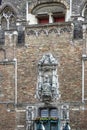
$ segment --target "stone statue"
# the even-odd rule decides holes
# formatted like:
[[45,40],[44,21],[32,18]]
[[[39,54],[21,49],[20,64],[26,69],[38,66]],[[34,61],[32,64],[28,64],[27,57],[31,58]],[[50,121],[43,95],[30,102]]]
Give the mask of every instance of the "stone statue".
[[67,109],[65,105],[63,108],[63,119],[67,119]]
[[46,75],[45,74],[44,79],[42,86],[42,96],[49,96],[47,97],[51,96],[50,97],[52,96],[51,89],[51,84],[49,78],[49,77],[50,76]]

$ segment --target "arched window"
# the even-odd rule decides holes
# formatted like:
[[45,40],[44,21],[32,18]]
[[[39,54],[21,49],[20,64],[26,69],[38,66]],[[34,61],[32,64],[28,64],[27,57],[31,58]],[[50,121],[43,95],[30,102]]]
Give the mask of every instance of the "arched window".
[[52,23],[57,22],[64,22],[65,20],[66,14],[66,10],[67,10],[64,4],[55,2],[51,2],[53,3],[47,3],[41,4],[35,7],[34,6],[34,10],[33,8],[31,13],[35,15],[36,15],[39,25],[40,24]]
[[8,5],[6,5],[2,8],[1,13],[1,25],[2,29],[14,29],[16,26],[15,27],[16,23],[16,15],[12,7]]

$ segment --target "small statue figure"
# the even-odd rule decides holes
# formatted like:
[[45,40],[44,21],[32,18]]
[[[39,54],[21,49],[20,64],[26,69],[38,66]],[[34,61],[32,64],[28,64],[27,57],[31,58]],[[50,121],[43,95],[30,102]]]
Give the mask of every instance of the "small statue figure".
[[63,119],[67,119],[67,109],[65,105],[63,108]]
[[42,86],[42,96],[46,96],[49,97],[50,96],[51,97],[52,96],[51,91],[51,86],[50,82],[49,77],[48,75],[45,75],[44,80]]

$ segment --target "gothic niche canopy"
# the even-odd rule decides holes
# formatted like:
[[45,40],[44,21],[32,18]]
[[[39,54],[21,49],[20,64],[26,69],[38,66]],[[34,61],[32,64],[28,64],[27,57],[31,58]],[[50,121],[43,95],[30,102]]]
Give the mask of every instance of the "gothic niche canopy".
[[58,89],[59,87],[58,80],[57,71],[57,67],[58,63],[57,62],[53,56],[52,54],[44,54],[41,60],[39,61],[38,66],[38,76],[37,91],[37,95],[40,100],[45,102],[46,101],[51,101],[58,98],[59,97],[59,93]]

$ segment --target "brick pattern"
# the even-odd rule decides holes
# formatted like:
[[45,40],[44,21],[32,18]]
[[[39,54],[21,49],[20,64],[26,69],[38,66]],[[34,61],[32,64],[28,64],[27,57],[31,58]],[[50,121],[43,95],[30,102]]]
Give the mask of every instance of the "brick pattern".
[[[58,104],[59,101],[63,103],[67,102],[68,103],[72,103],[73,108],[75,103],[79,103],[81,103],[81,69],[82,71],[81,64],[81,59],[82,53],[83,41],[73,41],[71,44],[72,38],[72,36],[70,32],[66,31],[62,32],[59,36],[55,31],[50,31],[49,35],[44,34],[46,33],[41,33],[38,35],[27,35],[27,33],[26,32],[25,39],[25,45],[23,46],[16,46],[17,37],[15,36],[14,42],[15,44],[14,45],[9,35],[6,35],[4,49],[5,47],[6,53],[6,57],[10,60],[14,58],[14,54],[15,52],[15,57],[18,61],[17,65],[18,69],[17,71],[18,79],[17,77],[18,83],[18,105],[20,105],[19,111],[21,109],[26,109],[27,104],[36,104],[41,103],[35,97],[36,92],[38,69],[37,64],[38,66],[38,61],[42,58],[43,54],[48,53],[48,52],[52,53],[54,57],[58,60],[59,65],[58,66],[58,73],[57,71],[59,84],[59,89],[61,96],[60,100],[56,103]],[[7,107],[5,110],[5,106],[1,105],[2,109],[1,118],[4,125],[1,125],[1,130],[5,129],[3,128],[5,127],[8,129],[14,129],[15,127],[20,130],[21,129],[25,129],[26,125],[25,124],[26,115],[22,112],[18,114],[18,112],[14,113],[14,110],[10,104],[8,106],[13,110],[7,114]],[[1,67],[0,71],[3,72],[4,76],[4,81],[6,81],[2,83],[2,91],[5,96],[0,98],[0,101],[4,101],[8,102],[9,100],[14,101],[14,79],[14,66],[10,65],[1,65]],[[71,125],[73,128],[77,128],[78,126],[77,127],[78,124],[74,124],[76,117],[77,119],[76,114],[73,113],[71,108],[70,115]],[[49,25],[48,29],[55,28],[57,27],[53,25],[53,27],[51,25],[51,27]],[[24,125],[24,128],[18,128],[16,127],[20,125]],[[5,122],[9,124],[8,127],[6,127]],[[4,118],[2,113],[5,113],[6,116]],[[84,113],[82,116],[78,115],[84,119]],[[84,130],[85,130],[85,124],[83,123],[82,125],[84,125]],[[81,121],[79,121],[79,125],[81,125]],[[41,28],[40,26],[37,30],[37,31]],[[8,123],[8,118],[9,118],[9,122]],[[36,28],[32,29],[36,30]],[[80,104],[78,106],[79,109]],[[16,125],[15,123],[16,120]]]
[[[0,130],[16,130],[14,129],[21,130],[25,130],[26,128],[26,113],[25,111],[27,106],[31,106],[35,105],[37,109],[38,108],[42,106],[46,105],[42,103],[36,98],[35,99],[37,82],[38,72],[38,62],[42,57],[44,54],[49,52],[53,54],[53,55],[58,61],[58,69],[57,75],[58,73],[59,88],[60,94],[61,96],[59,100],[55,102],[51,102],[52,105],[58,107],[58,105],[61,109],[61,105],[65,104],[65,103],[69,105],[70,115],[70,123],[72,130],[80,129],[82,130],[86,130],[87,128],[86,124],[87,120],[87,107],[86,102],[84,106],[81,101],[82,93],[82,62],[81,60],[83,48],[83,40],[72,40],[73,32],[72,28],[70,24],[69,25],[53,24],[52,26],[48,25],[44,26],[45,25],[39,26],[29,26],[25,28],[25,44],[22,46],[17,46],[17,35],[12,32],[6,31],[5,36],[5,45],[0,46],[0,48],[4,49],[6,53],[6,57],[8,60],[12,60],[17,57],[17,96],[18,104],[14,104],[15,96],[15,85],[14,81],[15,77],[15,69],[13,64],[0,64],[0,95],[1,93],[0,100]],[[20,12],[25,6],[25,0],[21,3],[20,2],[15,0],[15,1],[11,3],[15,3],[14,7],[18,4],[17,8],[20,8],[19,12],[21,16],[24,12],[20,13]],[[77,1],[73,0],[73,14],[78,13],[79,10],[76,5],[81,2],[81,0]],[[4,53],[1,49],[0,52],[0,61],[4,61]],[[85,79],[85,85],[86,83],[86,77]],[[86,92],[84,96],[87,96]],[[7,2],[7,0],[2,1]],[[9,3],[11,1],[9,0],[8,0]],[[69,3],[69,0],[66,1]],[[86,70],[87,68],[85,68],[85,72]],[[35,113],[36,115],[39,113]],[[86,84],[85,87],[86,89]]]
[[8,112],[6,106],[6,104],[2,104],[4,105],[0,104],[0,130],[5,130],[3,129],[7,130],[10,130],[15,129],[16,126],[15,125],[16,121],[15,123],[15,112]]

